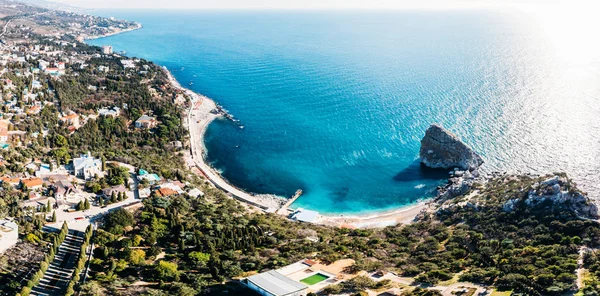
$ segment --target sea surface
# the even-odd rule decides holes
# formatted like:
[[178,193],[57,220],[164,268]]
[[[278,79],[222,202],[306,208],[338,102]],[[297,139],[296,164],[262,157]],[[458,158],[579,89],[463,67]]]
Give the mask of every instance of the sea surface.
[[594,29],[573,27],[582,23],[565,20],[559,30],[547,24],[544,18],[513,10],[457,10],[369,12],[347,11],[288,12],[275,11],[98,11],[94,13],[141,22],[144,29],[88,42],[97,45],[112,45],[114,49],[167,66],[184,86],[212,98],[240,120],[242,126],[220,119],[210,125],[206,133],[207,160],[233,184],[252,192],[290,196],[299,188],[305,192],[293,205],[326,213],[366,213],[397,208],[432,196],[448,174],[422,170],[418,161],[419,142],[430,123],[440,123],[463,139],[485,158],[484,170],[520,173],[546,173],[565,171],[595,198],[600,192],[600,49]]

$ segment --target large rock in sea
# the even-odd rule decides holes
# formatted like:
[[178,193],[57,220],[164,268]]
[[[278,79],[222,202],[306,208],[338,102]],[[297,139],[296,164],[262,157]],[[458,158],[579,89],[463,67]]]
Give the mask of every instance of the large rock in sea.
[[463,170],[475,170],[484,163],[483,159],[456,136],[439,125],[433,123],[427,130],[424,137],[421,141],[420,158],[422,163],[426,166],[432,168],[442,168],[444,169],[459,168]]

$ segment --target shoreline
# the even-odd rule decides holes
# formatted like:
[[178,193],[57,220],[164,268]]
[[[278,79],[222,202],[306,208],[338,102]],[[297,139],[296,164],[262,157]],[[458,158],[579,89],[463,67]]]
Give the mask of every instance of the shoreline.
[[[246,192],[230,184],[211,166],[204,159],[206,148],[204,144],[204,135],[209,124],[220,117],[225,119],[224,115],[211,113],[210,111],[216,109],[216,103],[211,99],[184,87],[179,83],[169,70],[163,67],[172,85],[192,98],[192,105],[186,114],[188,130],[190,134],[191,160],[188,164],[195,165],[203,176],[207,178],[212,184],[241,201],[262,209],[267,212],[272,212],[288,218],[291,210],[283,205],[290,199],[273,195],[257,195]],[[317,218],[313,223],[328,226],[352,228],[379,228],[401,224],[410,224],[423,210],[428,210],[433,199],[391,209],[362,214],[338,215],[319,214]],[[229,186],[235,190],[230,190]],[[198,135],[196,139],[194,134]]]
[[137,25],[136,27],[119,30],[109,33],[102,35],[91,36],[89,37],[84,38],[84,42],[86,40],[94,40],[108,37],[120,34],[137,30],[143,28],[142,24],[138,23],[136,23]]
[[219,118],[226,118],[226,116],[220,112],[217,104],[211,99],[182,86],[166,67],[162,67],[167,75],[169,81],[174,88],[178,89],[191,98],[191,105],[186,115],[186,126],[189,132],[191,153],[190,158],[185,161],[190,167],[195,168],[210,182],[216,187],[222,190],[227,194],[237,199],[267,212],[275,212],[281,208],[287,200],[287,198],[268,194],[255,194],[247,192],[231,184],[218,172],[209,164],[205,160],[206,148],[204,144],[204,135],[210,123]]
[[[268,194],[255,194],[247,192],[232,185],[204,159],[206,148],[204,144],[204,136],[209,124],[219,118],[228,118],[218,110],[220,110],[217,104],[211,99],[182,86],[168,69],[164,66],[160,66],[165,72],[172,86],[191,98],[191,105],[186,114],[185,126],[189,131],[190,152],[189,156],[184,156],[185,163],[196,173],[203,176],[212,184],[226,194],[245,204],[259,209],[265,212],[274,213],[288,218],[291,211],[287,205],[289,198]],[[317,218],[313,223],[326,226],[352,228],[380,228],[402,224],[410,224],[421,213],[430,209],[433,201],[433,196],[431,199],[393,209],[389,209],[362,214],[337,215],[319,214]],[[101,36],[94,36],[85,40],[98,39],[132,31],[142,28],[139,22],[137,28],[131,28],[111,33]]]
[[339,227],[346,228],[380,228],[402,224],[409,224],[413,222],[418,215],[424,211],[429,211],[433,203],[433,198],[426,201],[421,201],[415,204],[403,206],[395,209],[363,214],[351,214],[347,215],[343,214],[331,215],[324,214],[319,216],[315,222],[317,224]]

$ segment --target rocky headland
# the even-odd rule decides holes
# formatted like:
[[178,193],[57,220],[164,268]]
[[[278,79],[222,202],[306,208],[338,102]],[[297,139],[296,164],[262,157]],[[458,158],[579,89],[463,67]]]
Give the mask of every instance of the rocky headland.
[[448,169],[457,168],[470,171],[475,170],[484,163],[483,159],[466,144],[455,135],[441,126],[433,123],[427,130],[424,137],[421,141],[420,157],[421,163],[430,168],[437,168]]
[[436,204],[436,213],[439,215],[462,208],[468,208],[475,211],[485,208],[493,207],[505,212],[512,212],[524,210],[529,212],[542,211],[547,211],[559,214],[567,213],[585,219],[598,219],[598,208],[588,197],[585,193],[579,190],[574,182],[564,174],[558,173],[543,176],[526,174],[521,175],[502,173],[480,174],[478,169],[483,163],[482,158],[456,136],[437,124],[433,124],[427,130],[425,136],[422,140],[420,154],[422,163],[427,167],[449,169],[450,176],[446,185],[439,187],[437,196],[433,199]]

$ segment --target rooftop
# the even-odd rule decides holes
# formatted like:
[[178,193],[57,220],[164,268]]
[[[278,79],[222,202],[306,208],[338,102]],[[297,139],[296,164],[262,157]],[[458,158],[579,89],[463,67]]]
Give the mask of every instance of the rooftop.
[[153,121],[157,120],[153,117],[146,115],[142,115],[141,117],[136,120],[136,121],[140,122],[149,121]]
[[286,295],[307,289],[307,286],[291,279],[283,275],[276,271],[270,271],[251,276],[247,278],[247,281],[250,282],[264,290],[269,292],[274,295]]
[[292,214],[292,219],[299,221],[306,222],[314,222],[318,216],[318,212],[309,210],[302,209],[300,208]]

